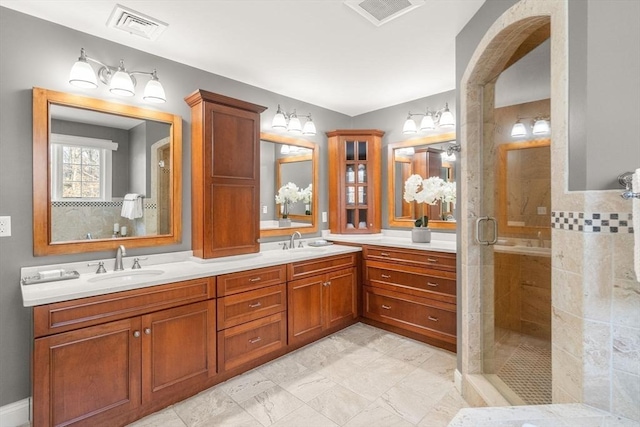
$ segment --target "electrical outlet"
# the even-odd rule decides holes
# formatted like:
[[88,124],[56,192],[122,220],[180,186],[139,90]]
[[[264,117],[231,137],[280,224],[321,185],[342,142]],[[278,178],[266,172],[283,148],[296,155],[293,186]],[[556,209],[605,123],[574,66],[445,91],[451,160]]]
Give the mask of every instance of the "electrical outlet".
[[0,237],[7,237],[11,236],[11,217],[9,216],[0,216]]
[[546,206],[540,206],[542,207],[537,207],[537,214],[540,215],[545,215],[547,214],[547,210]]
[[265,214],[269,213],[268,212],[267,209],[267,205],[263,205],[262,209],[262,213]]
[[328,221],[327,212],[322,212],[322,222],[325,223]]

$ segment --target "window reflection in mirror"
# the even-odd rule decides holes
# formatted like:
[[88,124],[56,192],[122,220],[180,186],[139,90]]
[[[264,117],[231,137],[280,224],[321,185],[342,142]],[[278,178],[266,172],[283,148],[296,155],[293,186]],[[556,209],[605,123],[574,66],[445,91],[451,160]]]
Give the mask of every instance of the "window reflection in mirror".
[[416,202],[406,202],[403,197],[405,181],[414,173],[426,178],[434,176],[439,177],[448,182],[455,182],[456,154],[451,157],[446,155],[447,147],[456,143],[454,133],[444,134],[389,144],[388,149],[388,175],[389,179],[388,188],[389,214],[388,218],[390,226],[412,228],[417,218],[423,214],[429,216],[429,228],[455,229],[454,210],[456,206],[452,203],[440,203],[433,205],[416,206]]
[[[261,133],[261,205],[260,220],[261,236],[290,235],[295,229],[303,233],[317,232],[317,213],[314,208],[317,204],[317,175],[318,155],[315,145],[305,140],[275,134]],[[288,208],[288,217],[291,221],[290,225],[281,222],[283,215],[284,208],[282,204],[277,203],[275,197],[281,187],[292,182],[297,188],[298,200],[290,204]]]
[[[130,236],[128,237],[169,234],[171,221],[169,201],[170,187],[169,175],[170,143],[170,124],[148,120],[143,120],[52,104],[50,109],[51,129],[50,141],[51,157],[51,242],[57,242]],[[127,193],[138,195],[141,209],[129,214],[123,209]]]

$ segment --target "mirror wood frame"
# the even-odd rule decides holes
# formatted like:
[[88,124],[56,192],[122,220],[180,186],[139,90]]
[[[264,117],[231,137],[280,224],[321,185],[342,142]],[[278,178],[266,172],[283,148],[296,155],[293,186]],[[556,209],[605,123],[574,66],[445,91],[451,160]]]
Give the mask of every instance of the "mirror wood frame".
[[[395,154],[394,150],[401,148],[411,147],[441,143],[455,140],[456,136],[455,132],[435,135],[388,144],[387,149],[387,189],[388,211],[388,226],[408,228],[413,228],[415,219],[409,219],[397,218],[395,215],[396,208],[395,203],[395,175],[394,171],[395,161]],[[449,221],[433,220],[429,219],[429,228],[436,229],[455,230],[457,222]]]
[[508,226],[508,202],[507,179],[507,155],[510,150],[518,150],[531,148],[550,147],[551,140],[548,138],[541,139],[531,140],[508,143],[498,145],[496,168],[497,197],[497,209],[498,229],[500,237],[529,237],[540,231],[542,238],[547,239],[551,238],[551,226],[544,227],[534,226]]
[[[61,92],[34,87],[33,92],[33,243],[35,256],[81,253],[114,249],[123,243],[129,248],[176,244],[180,242],[182,237],[182,117],[173,114]],[[147,120],[167,123],[171,125],[170,132],[171,162],[170,166],[171,192],[171,233],[163,235],[141,236],[101,239],[51,242],[51,195],[49,139],[50,129],[50,108],[52,104]]]
[[[306,140],[287,136],[269,133],[265,132],[261,132],[260,137],[260,141],[298,146],[311,149],[312,151],[311,159],[312,163],[312,186],[313,190],[312,197],[312,207],[318,207],[318,187],[319,155],[317,145]],[[298,230],[301,234],[310,234],[318,232],[318,220],[317,209],[312,209],[312,213],[311,218],[312,222],[310,227],[289,227],[281,229],[266,229],[260,231],[260,238],[269,237],[290,235]],[[274,178],[280,172],[274,170]]]

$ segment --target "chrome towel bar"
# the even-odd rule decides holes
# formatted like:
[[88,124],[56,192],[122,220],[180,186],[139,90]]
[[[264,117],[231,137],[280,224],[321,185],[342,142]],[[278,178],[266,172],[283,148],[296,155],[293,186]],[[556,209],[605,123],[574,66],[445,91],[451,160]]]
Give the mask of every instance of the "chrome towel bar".
[[626,172],[618,175],[618,181],[624,188],[625,186],[625,191],[621,195],[622,198],[626,200],[633,198],[640,198],[640,192],[634,192],[633,186],[632,181],[633,183],[633,172]]

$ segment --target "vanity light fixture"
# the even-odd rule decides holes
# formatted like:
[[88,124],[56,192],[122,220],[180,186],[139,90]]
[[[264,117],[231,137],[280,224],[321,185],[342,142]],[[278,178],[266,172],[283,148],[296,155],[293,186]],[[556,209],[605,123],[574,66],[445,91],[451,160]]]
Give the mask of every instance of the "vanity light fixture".
[[414,120],[413,121],[413,116],[423,116],[421,121],[419,130],[422,132],[436,129],[436,127],[447,129],[455,127],[455,121],[448,107],[448,103],[446,103],[444,108],[435,111],[431,111],[427,108],[426,112],[415,113],[409,112],[403,127],[403,134],[413,134],[419,131]]
[[311,114],[299,116],[307,119],[303,127],[301,124],[300,119],[295,110],[295,108],[292,113],[286,113],[281,110],[280,104],[278,104],[277,111],[272,121],[272,129],[283,130],[294,133],[312,136],[316,134],[316,128],[314,122],[312,121]]
[[[544,135],[550,133],[550,118],[548,117],[536,116],[538,117],[531,118],[532,134],[535,135]],[[513,126],[511,132],[511,137],[523,137],[527,135],[527,129],[524,123],[522,123],[522,119],[528,119],[520,117],[517,121]]]
[[[134,75],[145,75],[150,76],[150,79],[145,87],[143,98],[145,101],[153,103],[162,103],[166,102],[166,98],[164,89],[159,80],[155,68],[152,72],[136,71],[127,71],[122,59],[117,67],[107,65],[97,60],[86,55],[84,48],[81,48],[81,54],[77,61],[73,66],[70,73],[69,83],[75,86],[83,88],[98,88],[97,79],[109,87],[110,92],[122,96],[134,96],[135,92],[136,80]],[[89,62],[90,61],[100,65],[97,76]]]

